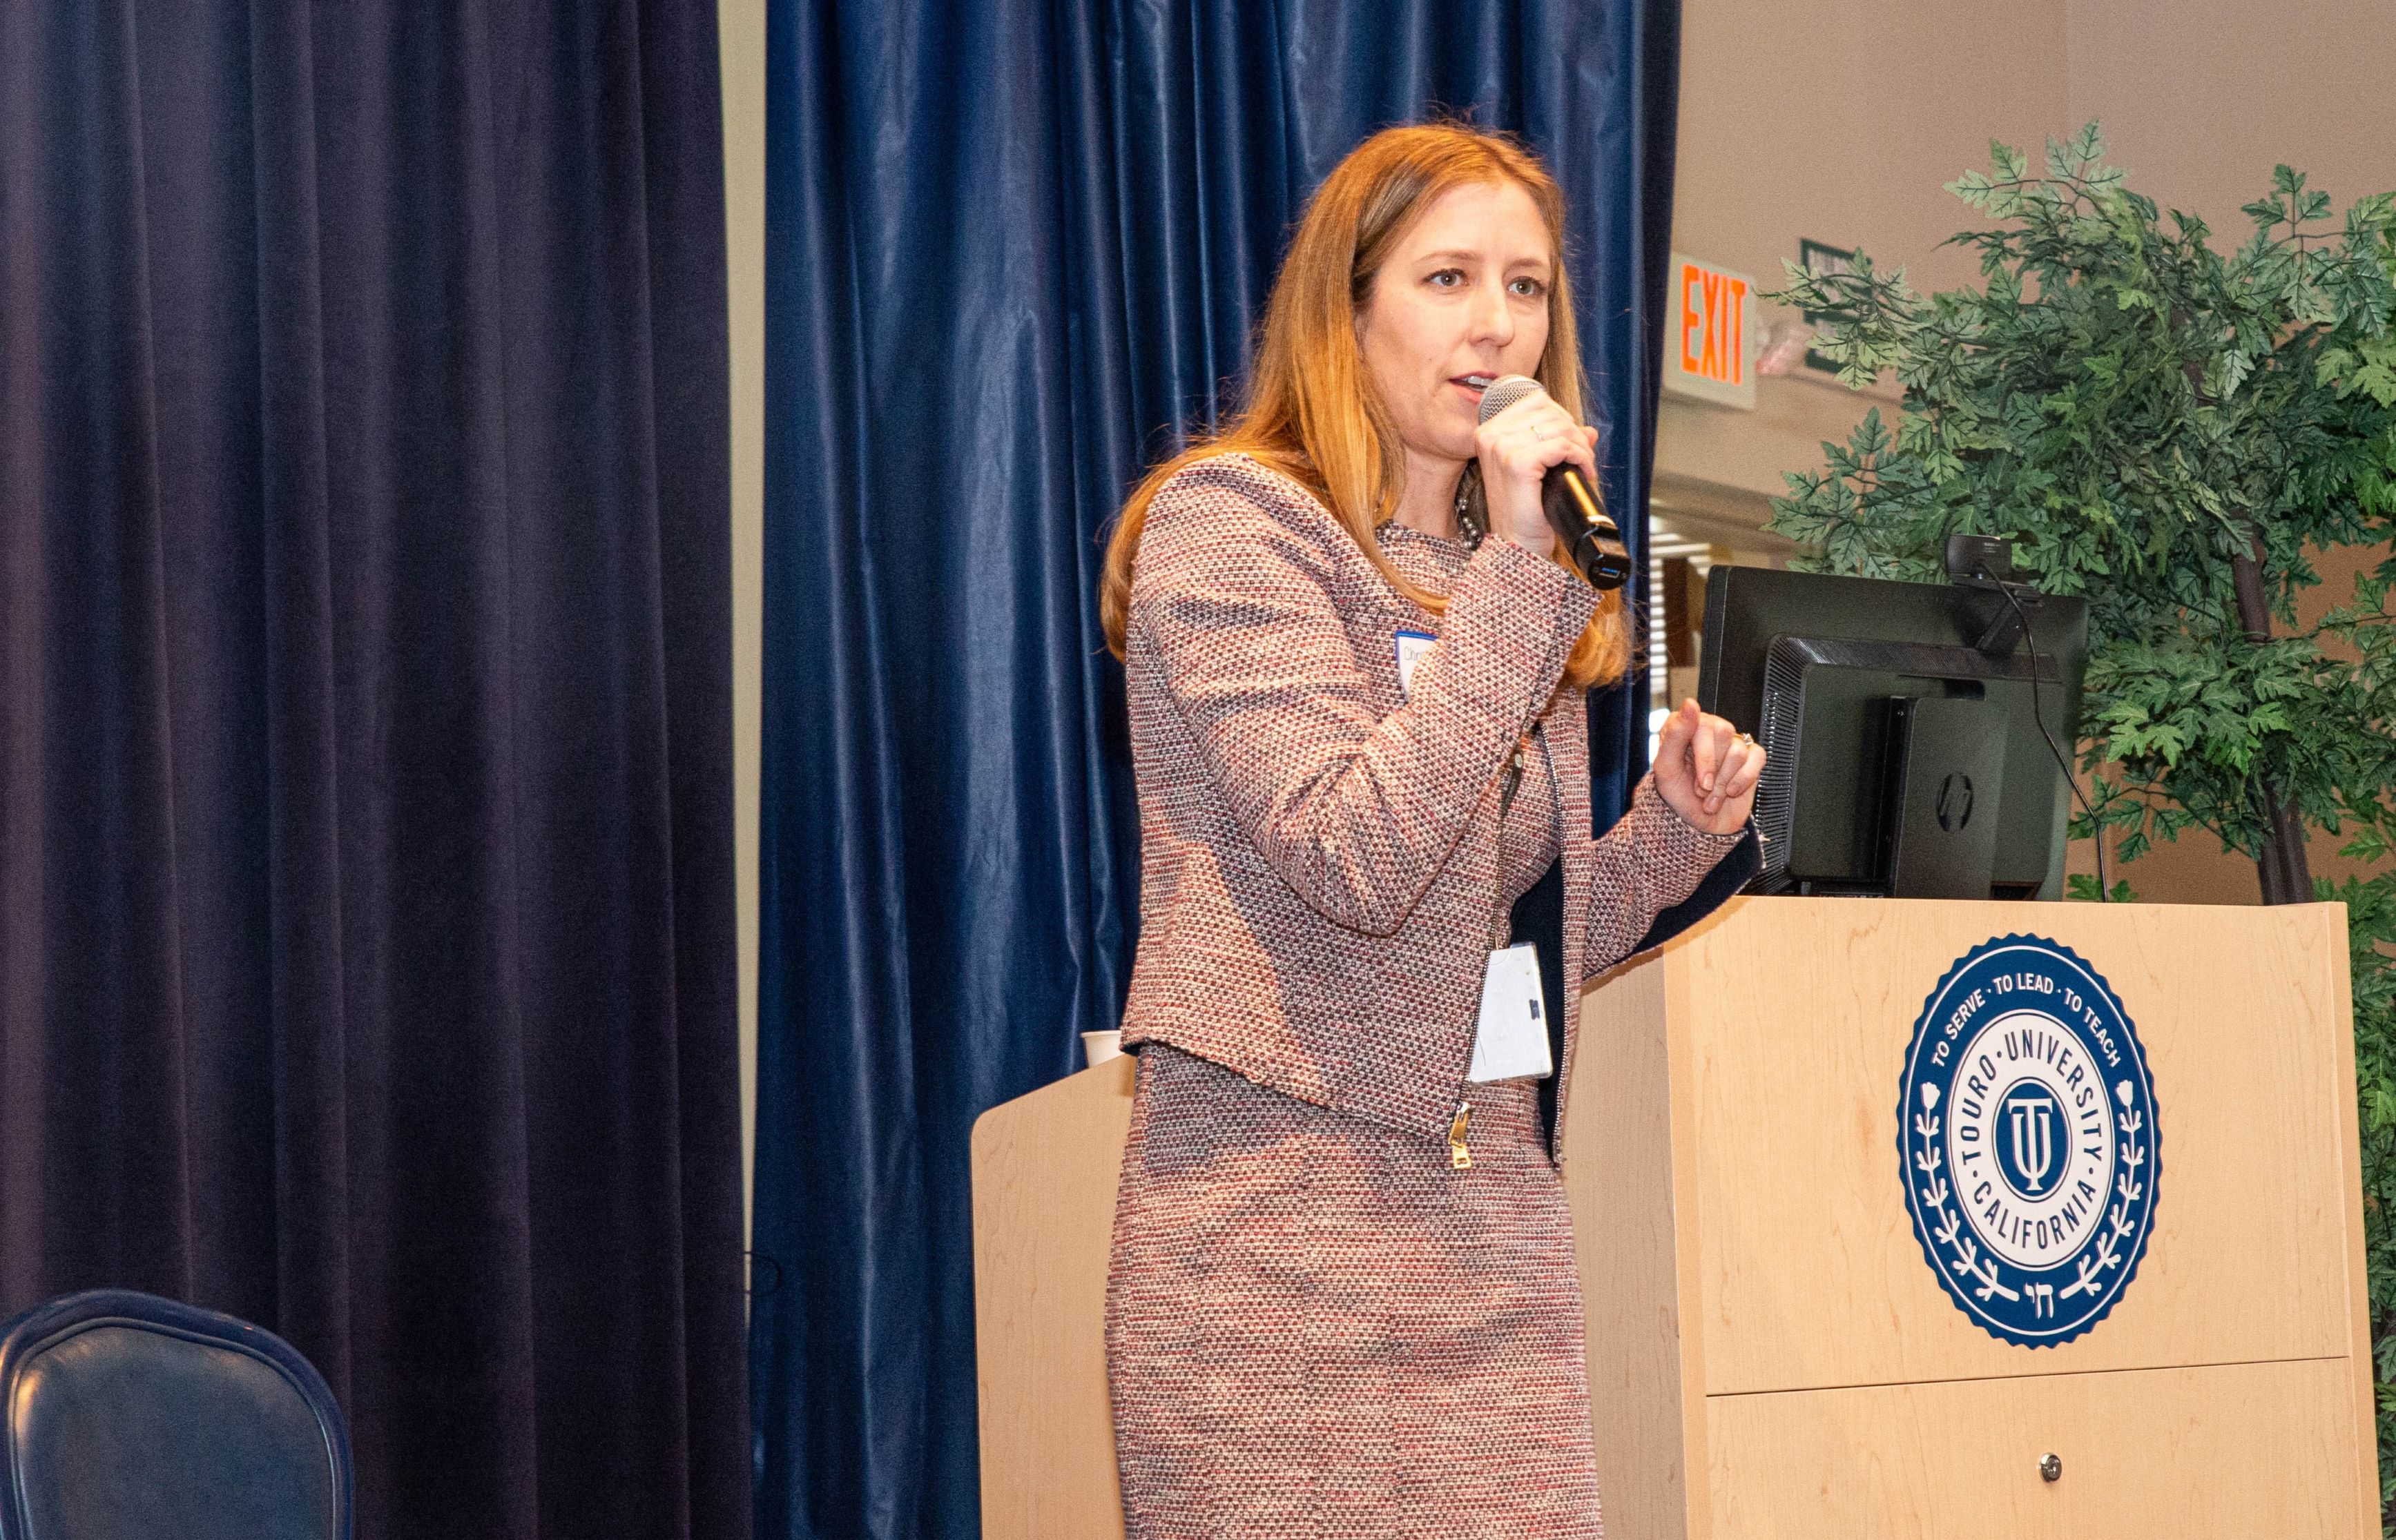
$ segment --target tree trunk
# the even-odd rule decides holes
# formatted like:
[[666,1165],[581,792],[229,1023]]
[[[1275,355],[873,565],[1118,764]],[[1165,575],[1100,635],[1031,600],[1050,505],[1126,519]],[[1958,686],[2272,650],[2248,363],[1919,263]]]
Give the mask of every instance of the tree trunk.
[[[2311,902],[2314,896],[2307,853],[2305,831],[2296,805],[2276,784],[2267,779],[2260,791],[2269,830],[2257,864],[2263,902],[2267,905]],[[2233,583],[2240,618],[2251,641],[2260,644],[2271,638],[2271,620],[2262,583],[2263,547],[2258,536],[2250,544],[2250,554],[2231,558]]]

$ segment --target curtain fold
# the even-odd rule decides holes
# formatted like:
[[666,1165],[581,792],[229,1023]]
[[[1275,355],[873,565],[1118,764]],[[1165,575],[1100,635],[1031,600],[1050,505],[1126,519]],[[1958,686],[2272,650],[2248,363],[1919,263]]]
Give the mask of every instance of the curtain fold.
[[[1571,261],[1612,503],[1642,544],[1672,130],[1675,0],[1395,0],[1390,5],[1239,0],[773,0],[769,7],[766,496],[756,1244],[780,1286],[757,1297],[751,1328],[760,1534],[779,1537],[959,1537],[978,1529],[967,1135],[978,1112],[1080,1067],[1076,1032],[1115,1025],[1137,923],[1137,831],[1117,666],[1105,655],[1094,607],[1102,529],[1140,471],[1230,402],[1285,241],[1315,182],[1371,130],[1443,110],[1523,133],[1552,164],[1571,201]],[[1645,698],[1635,684],[1594,703],[1597,816],[1617,816],[1644,752]]]
[[295,0],[113,0],[0,7],[0,1313],[77,1286],[135,1286],[240,1314],[282,1333],[323,1369],[353,1424],[360,1536],[739,1536],[749,1528],[731,872],[727,410],[721,123],[712,9],[628,0],[532,8],[478,4],[311,6]]

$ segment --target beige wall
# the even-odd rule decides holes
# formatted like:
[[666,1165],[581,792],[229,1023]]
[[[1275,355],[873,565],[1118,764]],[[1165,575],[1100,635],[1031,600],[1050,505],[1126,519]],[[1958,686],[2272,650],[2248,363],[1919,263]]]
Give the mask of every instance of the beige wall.
[[2396,2],[2382,0],[2073,0],[2067,42],[2073,122],[2099,118],[2135,187],[2164,206],[2203,215],[2228,246],[2246,239],[2253,227],[2239,208],[2269,189],[2273,164],[2285,161],[2334,193],[2339,213],[2358,194],[2396,189],[2396,131],[2389,103],[2396,92]]
[[[1674,239],[1676,249],[1749,272],[1771,288],[1803,236],[1868,250],[1882,266],[1905,265],[1919,288],[1952,286],[1976,275],[1968,256],[1937,246],[1972,216],[1942,185],[1986,162],[1990,138],[2031,148],[2096,116],[2137,191],[2210,219],[2226,246],[2251,232],[2239,206],[2267,190],[2275,162],[2304,169],[2343,206],[2359,193],[2396,189],[2396,139],[2386,104],[2396,83],[2396,0],[2033,0],[2001,9],[1944,0],[1892,7],[1846,0],[1686,0]],[[1821,439],[1843,437],[1869,403],[1810,374],[1761,379],[1752,414],[1667,399],[1657,450],[1659,513],[1714,538],[1737,520],[1760,523],[1785,471],[1819,467]],[[2254,903],[2259,892],[2252,863],[2224,856],[2201,833],[2138,860],[2124,874],[2150,900]],[[2352,870],[2320,839],[2310,851],[2317,874]],[[2351,585],[2350,564],[2332,574],[2314,613]],[[2073,869],[2094,869],[2083,849]]]
[[[1919,287],[1953,286],[1976,272],[1968,255],[1940,246],[1970,211],[1941,188],[1963,169],[1985,164],[1990,137],[2034,142],[2068,117],[2065,0],[2031,0],[2006,9],[2002,28],[1991,28],[1990,7],[1968,0],[1925,0],[1897,7],[1855,0],[1687,0],[1683,14],[1683,63],[1673,237],[1675,249],[1746,272],[1771,290],[1805,236],[1843,247],[1863,246],[1882,267],[1904,266]],[[1863,405],[1824,374],[1761,378],[1754,413],[1667,399],[1657,450],[1659,482],[1710,485],[1760,521],[1785,471],[1818,465],[1821,440],[1844,437]]]
[[737,927],[745,1236],[752,1197],[752,1180],[755,1096],[758,909],[758,843],[762,560],[765,0],[719,0],[719,20],[725,145],[731,424],[732,619]]

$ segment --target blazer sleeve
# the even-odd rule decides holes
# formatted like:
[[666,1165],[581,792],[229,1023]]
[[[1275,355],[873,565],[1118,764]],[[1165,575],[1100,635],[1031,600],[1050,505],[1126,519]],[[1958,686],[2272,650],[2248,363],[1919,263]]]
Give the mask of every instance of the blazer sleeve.
[[[1589,913],[1584,957],[1584,983],[1651,942],[1659,917],[1688,902],[1724,857],[1752,847],[1753,834],[1747,829],[1725,835],[1708,834],[1684,822],[1657,791],[1652,772],[1637,783],[1629,811],[1595,843],[1595,899]],[[1684,926],[1697,916],[1684,915]]]
[[1243,458],[1203,460],[1167,483],[1151,500],[1137,562],[1128,619],[1137,647],[1148,649],[1208,776],[1244,835],[1304,902],[1338,924],[1373,936],[1395,932],[1452,852],[1495,774],[1554,691],[1572,646],[1594,612],[1597,595],[1564,568],[1503,541],[1487,541],[1466,564],[1452,590],[1439,641],[1418,662],[1407,700],[1385,716],[1376,707],[1382,690],[1359,664],[1332,590],[1338,547],[1351,537],[1295,484]]

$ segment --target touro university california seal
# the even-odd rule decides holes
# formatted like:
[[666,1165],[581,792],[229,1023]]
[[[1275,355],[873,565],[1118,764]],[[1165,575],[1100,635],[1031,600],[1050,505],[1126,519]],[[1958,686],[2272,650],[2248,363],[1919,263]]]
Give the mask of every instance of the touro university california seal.
[[1956,1305],[1993,1335],[2023,1347],[2056,1346],[2087,1332],[2109,1312],[2135,1274],[2151,1229],[2159,1166],[2153,1087],[2134,1028],[2106,981],[2067,947],[2037,936],[2011,936],[1988,941],[1957,961],[1929,997],[1914,1027],[1901,1087],[1899,1152],[1908,1202],[1923,1255]]

